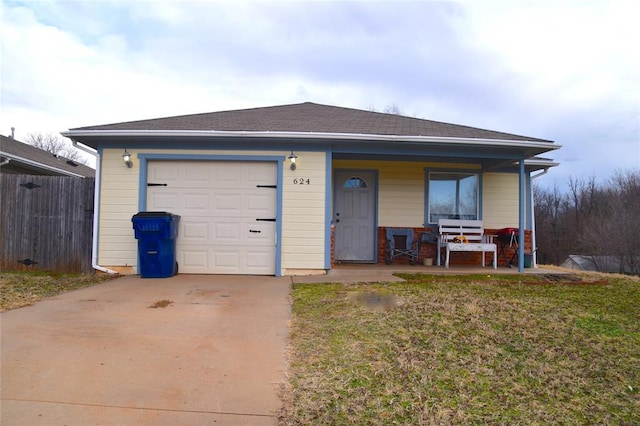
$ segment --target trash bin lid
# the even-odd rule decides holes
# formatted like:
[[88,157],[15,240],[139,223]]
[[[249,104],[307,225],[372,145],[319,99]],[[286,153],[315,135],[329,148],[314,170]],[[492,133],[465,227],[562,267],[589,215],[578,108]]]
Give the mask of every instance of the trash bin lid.
[[165,211],[143,211],[145,212],[140,212],[136,214],[132,217],[132,219],[139,218],[147,218],[168,217],[176,217],[178,216]]

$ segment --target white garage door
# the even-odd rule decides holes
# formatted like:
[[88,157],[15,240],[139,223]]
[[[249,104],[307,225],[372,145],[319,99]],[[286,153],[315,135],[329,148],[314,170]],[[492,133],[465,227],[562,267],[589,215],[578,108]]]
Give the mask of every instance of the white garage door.
[[227,274],[250,274],[275,275],[277,199],[276,194],[277,172],[276,163],[265,162],[205,161],[149,161],[147,191],[147,211],[167,211],[181,216],[176,251],[179,273]]

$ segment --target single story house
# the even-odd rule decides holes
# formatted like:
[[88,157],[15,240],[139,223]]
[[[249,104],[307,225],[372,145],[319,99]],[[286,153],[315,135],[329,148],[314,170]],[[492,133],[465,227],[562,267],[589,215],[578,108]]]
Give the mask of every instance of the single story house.
[[93,178],[95,175],[95,170],[85,165],[51,153],[31,145],[19,141],[11,137],[0,135],[0,173],[7,174],[41,175],[50,176],[64,176],[79,177],[83,178],[88,177]]
[[[289,275],[325,273],[338,263],[383,263],[386,227],[411,228],[417,233],[436,229],[439,218],[480,219],[487,233],[506,227],[518,228],[519,259],[534,246],[531,174],[558,164],[540,155],[560,148],[552,141],[410,117],[305,102],[298,104],[197,114],[75,128],[61,134],[74,140],[74,145],[97,154],[94,260],[96,269],[136,274],[138,267],[137,246],[130,221],[138,211],[167,211],[181,216],[176,250],[180,273]],[[480,263],[479,253],[456,253],[451,263]],[[515,248],[511,243],[499,257],[504,266]],[[435,245],[425,244],[420,257],[435,255]]]

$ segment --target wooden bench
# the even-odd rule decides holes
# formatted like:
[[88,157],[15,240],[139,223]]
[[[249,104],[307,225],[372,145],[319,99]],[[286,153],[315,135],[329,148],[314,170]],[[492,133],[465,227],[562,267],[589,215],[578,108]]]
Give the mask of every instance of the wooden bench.
[[438,225],[438,230],[437,265],[441,265],[441,249],[446,248],[445,267],[449,268],[450,252],[470,251],[477,252],[482,252],[482,266],[485,267],[485,252],[493,252],[493,267],[497,270],[497,246],[493,241],[493,235],[485,235],[484,232],[482,221],[478,220],[468,220],[440,219]]

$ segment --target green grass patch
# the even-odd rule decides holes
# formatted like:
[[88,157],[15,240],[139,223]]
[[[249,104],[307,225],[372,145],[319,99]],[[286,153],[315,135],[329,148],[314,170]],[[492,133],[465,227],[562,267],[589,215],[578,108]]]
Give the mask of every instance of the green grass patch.
[[[520,275],[442,276],[406,275],[407,283],[353,284],[306,284],[294,286],[291,336],[290,379],[284,394],[285,407],[279,419],[283,424],[637,424],[640,420],[640,283],[635,279],[569,276],[565,277]],[[376,310],[361,301],[377,299],[352,297],[359,292],[392,295],[402,302]]]
[[30,305],[40,300],[73,290],[94,285],[114,278],[113,276],[103,275],[65,274],[41,272],[2,272],[0,275],[0,311],[12,309],[24,306]]

